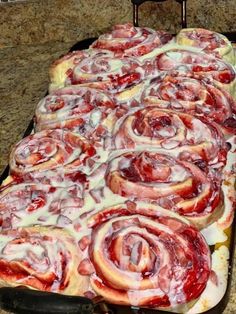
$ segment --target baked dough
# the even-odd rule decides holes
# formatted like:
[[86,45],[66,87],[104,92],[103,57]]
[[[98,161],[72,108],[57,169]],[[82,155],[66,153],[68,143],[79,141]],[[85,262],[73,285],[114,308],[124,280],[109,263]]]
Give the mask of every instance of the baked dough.
[[201,28],[187,28],[181,30],[176,37],[176,42],[181,45],[189,46],[198,47],[207,52],[223,59],[233,65],[236,65],[235,52],[231,43],[227,38],[227,37],[222,34],[209,30]]

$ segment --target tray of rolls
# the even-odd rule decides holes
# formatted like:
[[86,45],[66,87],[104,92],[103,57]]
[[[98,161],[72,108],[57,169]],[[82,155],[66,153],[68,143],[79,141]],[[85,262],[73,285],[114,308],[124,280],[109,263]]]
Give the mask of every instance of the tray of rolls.
[[[71,298],[91,302],[92,306],[78,313],[206,313],[221,313],[227,304],[230,285],[235,232],[234,223],[235,192],[234,185],[235,178],[236,112],[236,56],[231,42],[222,34],[202,29],[182,29],[176,36],[144,27],[135,27],[131,23],[115,26],[82,50],[80,44],[52,64],[49,71],[50,79],[49,93],[37,104],[34,118],[23,139],[14,146],[10,154],[9,166],[3,175],[0,190],[1,236],[0,247],[0,282],[3,294],[12,295],[20,302],[8,309],[33,313],[40,309],[48,314],[60,297],[65,296],[62,310],[74,313],[67,303]],[[39,297],[54,296],[45,305],[43,301],[38,309],[32,307]],[[28,292],[32,299],[22,298]],[[4,300],[1,307],[8,308]],[[17,299],[16,290],[22,299]]]

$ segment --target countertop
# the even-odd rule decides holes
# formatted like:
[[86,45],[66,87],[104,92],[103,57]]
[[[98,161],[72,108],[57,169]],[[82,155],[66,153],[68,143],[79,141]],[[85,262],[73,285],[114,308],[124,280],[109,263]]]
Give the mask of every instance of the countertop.
[[[51,42],[39,45],[22,45],[11,48],[4,48],[0,49],[0,108],[0,174],[8,162],[9,152],[13,144],[20,140],[29,122],[33,115],[36,106],[39,101],[46,93],[48,84],[48,69],[51,62],[66,52],[75,42]],[[232,285],[229,302],[223,314],[236,313],[236,259],[234,259],[234,265]],[[0,310],[0,314],[7,313]]]

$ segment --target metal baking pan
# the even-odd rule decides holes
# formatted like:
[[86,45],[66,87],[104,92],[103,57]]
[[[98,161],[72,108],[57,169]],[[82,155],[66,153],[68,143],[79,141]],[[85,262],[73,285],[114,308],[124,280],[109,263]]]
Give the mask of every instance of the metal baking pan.
[[[157,314],[174,313],[172,312],[162,311],[153,309],[123,306],[108,304],[102,303],[104,302],[92,303],[90,300],[83,297],[77,297],[63,296],[59,294],[51,293],[19,288],[0,288],[0,308],[17,313],[25,313],[23,314],[32,313],[43,313],[47,314],[54,313],[70,313],[103,314],[107,313],[122,314],[147,314],[152,313]],[[233,260],[235,243],[236,229],[236,215],[234,221],[231,227],[231,234],[229,244],[229,249],[230,255],[229,260],[228,275],[227,288],[223,297],[216,306],[207,311],[203,312],[205,314],[219,314],[223,312],[227,304],[229,299],[232,274]],[[89,38],[75,44],[69,51],[86,49],[96,38]],[[28,136],[32,131],[34,126],[34,122],[32,118],[24,134],[24,137]],[[0,184],[9,175],[9,166],[7,166],[0,177]],[[235,39],[236,43],[236,33],[231,33],[230,37]],[[214,252],[214,246],[210,248]]]
[[[98,297],[92,301],[84,297],[74,296],[67,296],[58,294],[33,290],[22,287],[12,288],[7,287],[5,288],[0,288],[0,308],[14,313],[31,314],[37,313],[46,314],[114,314],[163,314],[172,313],[174,312],[163,311],[154,309],[142,308],[131,306],[123,306],[105,303]],[[225,293],[217,305],[202,313],[207,314],[218,314],[223,313],[229,299],[232,276],[233,259],[236,240],[236,215],[230,229],[231,227],[228,249],[229,247],[229,259],[227,285]],[[70,52],[77,50],[87,49],[97,38],[87,38],[73,45],[69,51]],[[138,26],[138,7],[146,0],[132,0],[134,13],[133,18],[134,25]],[[175,0],[181,4],[181,23],[182,27],[186,27],[186,0]],[[30,135],[34,127],[34,120],[32,118],[23,136],[24,137]],[[231,42],[236,43],[236,32],[230,32],[228,33],[223,33]],[[9,173],[9,167],[8,165],[0,176],[0,183],[8,177]],[[156,2],[162,2],[166,0],[153,0]],[[212,253],[214,250],[214,246],[210,247]]]

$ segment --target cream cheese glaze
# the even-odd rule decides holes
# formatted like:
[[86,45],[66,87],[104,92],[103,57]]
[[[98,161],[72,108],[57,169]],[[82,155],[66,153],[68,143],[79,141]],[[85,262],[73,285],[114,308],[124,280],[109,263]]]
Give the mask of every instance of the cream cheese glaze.
[[72,223],[73,219],[78,217],[80,209],[83,205],[84,201],[84,186],[76,184],[66,187],[68,188],[56,187],[39,183],[20,183],[18,184],[12,184],[1,190],[0,197],[0,208],[1,230],[7,230],[30,225],[55,225],[63,227],[62,222]]

